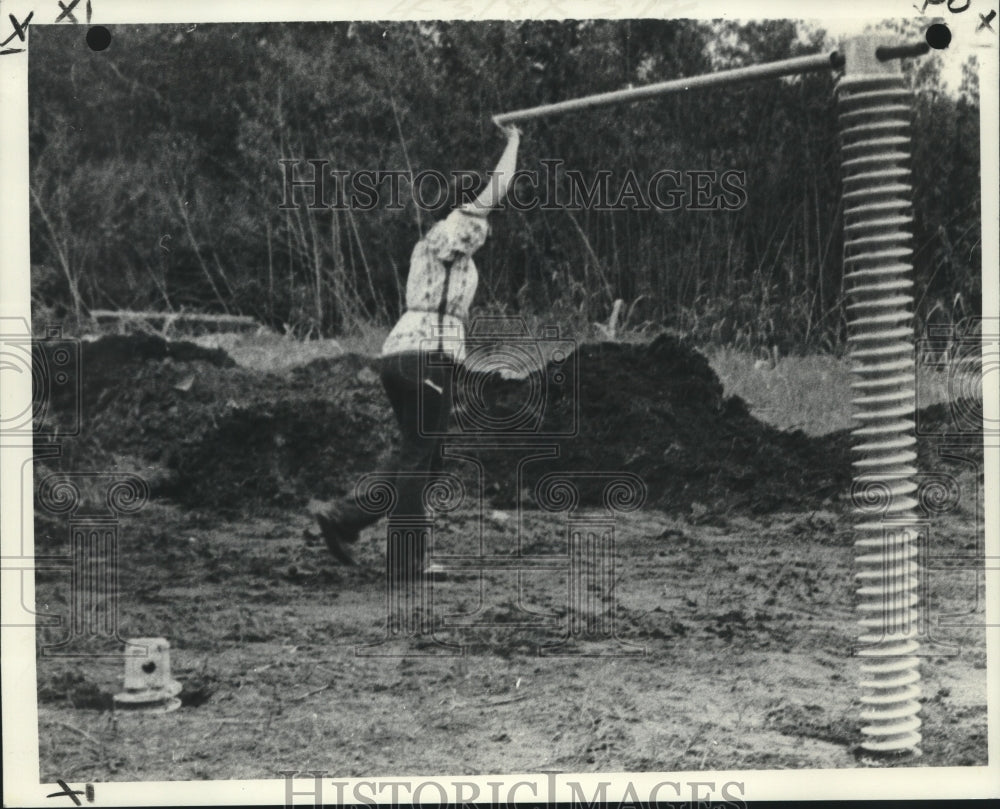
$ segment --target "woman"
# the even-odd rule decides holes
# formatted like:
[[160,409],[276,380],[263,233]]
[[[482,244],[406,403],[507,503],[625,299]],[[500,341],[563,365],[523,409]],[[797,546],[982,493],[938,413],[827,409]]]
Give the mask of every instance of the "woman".
[[[507,143],[487,186],[474,201],[459,208],[433,226],[412,251],[406,291],[406,310],[387,338],[382,349],[382,382],[399,424],[402,437],[396,468],[394,517],[424,517],[423,489],[441,469],[441,442],[447,428],[452,405],[452,388],[455,366],[464,360],[464,325],[479,279],[472,256],[485,242],[489,232],[487,215],[503,201],[516,167],[520,133],[516,127],[505,128]],[[346,546],[357,540],[361,529],[377,520],[379,515],[363,511],[350,496],[326,503],[314,501],[309,505],[332,555],[344,564],[355,564]]]

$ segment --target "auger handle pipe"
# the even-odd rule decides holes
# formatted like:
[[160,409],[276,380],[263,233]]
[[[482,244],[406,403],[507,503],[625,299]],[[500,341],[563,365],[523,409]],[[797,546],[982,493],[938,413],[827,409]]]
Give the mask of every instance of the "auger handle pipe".
[[[694,76],[665,81],[645,86],[602,93],[534,107],[497,114],[491,119],[499,126],[551,115],[641,100],[669,94],[764,79],[844,67],[844,57],[838,50],[834,51]],[[899,46],[880,46],[876,51],[877,58],[883,60],[920,55],[928,51],[926,42]]]
[[493,117],[493,121],[500,126],[525,120],[567,112],[641,100],[668,94],[731,84],[758,79],[829,69],[838,66],[839,53],[834,51],[829,53],[799,57],[774,62],[665,81],[645,86],[607,92],[499,114]]
[[878,46],[875,51],[876,58],[880,61],[920,56],[927,54],[930,49],[930,45],[925,41],[894,46]]

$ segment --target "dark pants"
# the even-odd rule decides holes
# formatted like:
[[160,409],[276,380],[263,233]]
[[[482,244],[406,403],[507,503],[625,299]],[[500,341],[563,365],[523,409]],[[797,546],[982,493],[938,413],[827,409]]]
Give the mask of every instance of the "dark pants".
[[[441,447],[448,425],[452,403],[452,390],[455,365],[453,361],[416,351],[382,357],[381,380],[397,419],[401,434],[401,441],[394,473],[396,503],[389,516],[422,518],[426,514],[423,503],[424,488],[442,469]],[[366,512],[356,505],[352,496],[344,498],[343,511],[348,521],[359,528],[373,523],[380,517]]]

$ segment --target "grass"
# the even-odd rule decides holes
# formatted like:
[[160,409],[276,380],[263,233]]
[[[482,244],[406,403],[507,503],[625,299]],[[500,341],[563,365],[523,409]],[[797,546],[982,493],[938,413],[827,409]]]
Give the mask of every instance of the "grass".
[[[753,354],[729,348],[715,348],[705,352],[713,369],[723,383],[725,394],[738,396],[746,401],[757,418],[781,429],[799,429],[808,434],[817,436],[857,426],[851,417],[851,365],[848,359],[822,354],[780,357],[776,360],[761,360]],[[917,362],[916,404],[918,408],[951,401],[958,396],[975,395],[977,386],[965,369]]]
[[204,347],[224,349],[238,365],[260,372],[279,372],[304,365],[317,359],[339,356],[346,353],[356,353],[376,357],[389,330],[373,327],[368,331],[335,339],[330,338],[304,340],[263,330],[253,334],[225,333],[207,334],[186,338]]
[[851,376],[849,363],[844,359],[828,355],[792,356],[779,358],[777,362],[760,360],[750,353],[729,348],[717,348],[707,352],[711,366],[722,382],[726,395],[738,396],[746,401],[757,418],[781,429],[800,429],[811,435],[820,435],[853,426],[849,391]]

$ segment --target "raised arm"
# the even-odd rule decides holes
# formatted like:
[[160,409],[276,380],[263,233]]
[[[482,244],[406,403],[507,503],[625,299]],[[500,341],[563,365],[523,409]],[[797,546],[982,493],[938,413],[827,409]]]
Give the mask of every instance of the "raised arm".
[[507,138],[507,144],[489,179],[487,186],[469,206],[474,212],[485,215],[500,205],[505,197],[517,165],[517,155],[520,139],[520,131],[516,126],[508,125],[503,128]]

